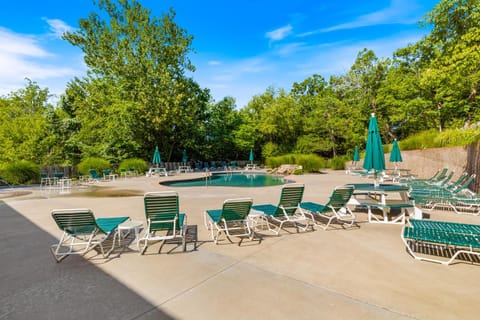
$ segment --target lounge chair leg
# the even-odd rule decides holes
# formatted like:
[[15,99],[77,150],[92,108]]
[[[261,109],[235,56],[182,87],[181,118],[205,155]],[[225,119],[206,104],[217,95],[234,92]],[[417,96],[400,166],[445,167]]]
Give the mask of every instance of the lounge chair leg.
[[146,239],[143,241],[145,242],[143,247],[141,251],[140,250],[140,255],[143,255],[145,252],[147,248],[148,242],[148,240]]
[[57,245],[52,245],[50,248],[50,250],[52,254],[53,255],[56,262],[58,263],[62,261],[67,257],[68,257],[68,254],[59,255],[57,252],[59,246]]
[[184,225],[181,232],[182,234],[182,246],[183,252],[186,252],[186,239],[187,227],[188,226]]

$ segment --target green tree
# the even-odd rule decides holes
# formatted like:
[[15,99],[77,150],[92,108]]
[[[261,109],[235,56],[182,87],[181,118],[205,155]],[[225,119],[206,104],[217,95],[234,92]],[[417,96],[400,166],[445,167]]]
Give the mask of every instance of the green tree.
[[82,152],[89,156],[103,156],[116,161],[134,156],[148,157],[157,144],[168,161],[176,150],[195,146],[198,139],[198,135],[196,123],[203,120],[207,104],[210,99],[208,90],[202,90],[192,79],[185,77],[185,72],[191,72],[195,70],[188,57],[192,50],[191,45],[193,37],[175,23],[175,13],[172,9],[167,13],[158,18],[151,16],[151,11],[143,7],[137,0],[97,0],[96,4],[103,13],[92,12],[88,18],[79,20],[79,28],[75,31],[66,33],[63,38],[84,52],[84,60],[89,69],[86,77],[70,83],[72,90],[67,90],[69,100],[73,102],[69,107],[80,120],[81,126],[76,140]]
[[460,127],[480,119],[479,105],[476,98],[480,85],[480,52],[480,0],[443,0],[435,6],[433,10],[426,16],[425,22],[434,26],[431,32],[423,41],[424,45],[434,53],[422,75],[422,82],[433,89],[435,102],[437,107],[440,129],[444,123],[447,127]]
[[46,115],[53,112],[53,107],[48,101],[50,96],[48,89],[42,89],[34,82],[29,80],[25,88],[12,92],[8,96],[0,97],[0,162],[6,162],[22,160],[27,160],[38,164],[51,165],[49,155],[52,151],[55,140],[52,136],[51,126],[47,121]]
[[235,138],[234,132],[240,124],[241,119],[236,110],[235,99],[231,97],[225,97],[224,99],[214,104],[211,108],[208,114],[207,127],[206,142],[208,153],[204,155],[206,159],[236,159],[239,155],[236,149]]

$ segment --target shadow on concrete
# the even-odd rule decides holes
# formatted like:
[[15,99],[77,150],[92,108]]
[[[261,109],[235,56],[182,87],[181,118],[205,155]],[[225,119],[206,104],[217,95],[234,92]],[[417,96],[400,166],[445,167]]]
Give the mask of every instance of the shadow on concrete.
[[174,319],[153,305],[119,282],[80,256],[72,256],[60,263],[55,262],[49,250],[49,246],[58,240],[36,226],[6,204],[0,201],[0,319],[155,319]]

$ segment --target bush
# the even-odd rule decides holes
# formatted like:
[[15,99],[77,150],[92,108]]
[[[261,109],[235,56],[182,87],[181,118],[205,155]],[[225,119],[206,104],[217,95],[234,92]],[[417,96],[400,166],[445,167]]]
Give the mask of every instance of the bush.
[[327,163],[325,159],[319,156],[314,154],[309,154],[311,155],[296,155],[295,159],[295,163],[302,166],[303,167],[303,171],[307,173],[310,172],[320,172],[322,168],[323,169],[327,167]]
[[307,173],[310,172],[320,172],[322,169],[327,167],[327,162],[321,157],[317,155],[313,154],[306,155],[300,154],[287,154],[282,156],[272,157],[266,158],[266,165],[272,168],[277,168],[284,164],[295,164],[303,166],[303,172]]
[[10,184],[14,185],[25,184],[38,183],[40,179],[40,167],[32,162],[24,160],[18,161],[4,164],[0,169],[0,175],[4,181]]
[[132,169],[136,170],[137,172],[142,174],[148,170],[148,166],[146,162],[142,159],[136,158],[129,158],[131,159],[126,159],[121,162],[119,166],[119,170],[124,170],[128,171]]
[[401,150],[414,150],[432,148],[438,148],[456,146],[465,146],[480,140],[480,129],[476,128],[469,129],[449,129],[442,132],[432,129],[433,130],[424,131],[409,137],[399,142],[399,146]]
[[345,170],[345,163],[352,160],[347,156],[338,156],[329,160],[329,167],[334,170]]
[[78,172],[84,175],[88,175],[90,169],[94,169],[100,174],[103,170],[108,169],[110,169],[110,165],[109,161],[106,160],[101,158],[92,157],[82,160],[78,165]]

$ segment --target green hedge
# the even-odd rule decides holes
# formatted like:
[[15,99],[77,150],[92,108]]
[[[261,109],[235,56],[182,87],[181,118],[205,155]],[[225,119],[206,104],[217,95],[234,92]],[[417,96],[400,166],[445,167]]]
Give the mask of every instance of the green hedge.
[[328,163],[325,159],[317,155],[313,154],[287,154],[282,156],[270,157],[266,158],[266,165],[272,168],[277,168],[284,164],[293,164],[302,165],[304,173],[315,172],[319,172],[323,169],[327,167]]
[[145,160],[137,158],[129,158],[131,159],[126,159],[121,162],[119,166],[119,170],[124,170],[128,171],[132,169],[136,170],[139,174],[142,174],[148,170],[148,166]]
[[7,183],[13,185],[25,184],[38,183],[40,179],[40,169],[39,165],[29,161],[23,160],[14,162],[6,163],[0,166],[0,175],[3,180]]
[[101,174],[103,170],[108,169],[110,169],[110,162],[102,158],[90,157],[91,158],[86,158],[79,163],[78,166],[78,172],[84,175],[88,175],[90,169],[95,169],[99,175],[100,174]]
[[334,170],[345,170],[345,164],[350,161],[351,161],[351,157],[347,156],[339,156],[328,160],[328,167]]

